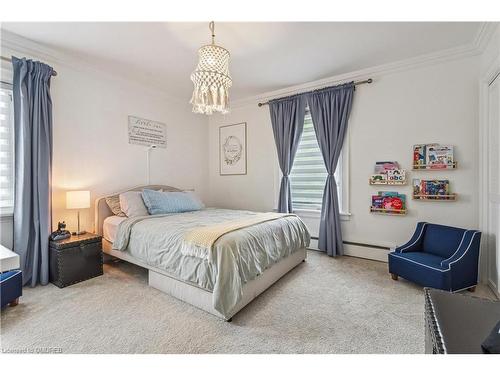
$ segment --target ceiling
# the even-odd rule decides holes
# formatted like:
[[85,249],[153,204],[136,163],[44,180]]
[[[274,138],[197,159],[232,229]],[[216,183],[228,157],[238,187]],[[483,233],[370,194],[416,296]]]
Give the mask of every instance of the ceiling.
[[[441,22],[409,23],[300,23],[296,22],[268,23],[216,23],[216,42],[231,52],[230,70],[233,78],[232,99],[240,99],[340,74],[473,43],[482,23],[465,22],[449,23]],[[210,42],[208,23],[102,23],[1,23],[3,29],[48,46],[74,54],[101,67],[161,88],[169,94],[189,98],[193,89],[189,77],[197,62],[196,50],[202,45]]]

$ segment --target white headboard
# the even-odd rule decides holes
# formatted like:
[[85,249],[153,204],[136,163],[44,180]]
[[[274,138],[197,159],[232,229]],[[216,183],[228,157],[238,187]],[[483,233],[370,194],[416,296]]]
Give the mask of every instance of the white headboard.
[[106,218],[113,215],[113,214],[106,202],[105,199],[107,197],[120,194],[129,191],[140,191],[144,189],[158,190],[162,189],[164,191],[183,191],[180,189],[169,186],[163,185],[147,185],[145,186],[140,186],[129,189],[108,195],[97,199],[95,207],[95,233],[101,235],[102,235],[103,231],[103,223]]

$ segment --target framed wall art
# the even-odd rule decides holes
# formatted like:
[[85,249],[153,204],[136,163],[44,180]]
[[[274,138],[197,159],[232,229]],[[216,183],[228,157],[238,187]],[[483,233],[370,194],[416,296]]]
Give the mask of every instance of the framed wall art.
[[167,133],[166,124],[155,121],[132,116],[128,116],[128,129],[129,143],[146,146],[156,145],[158,147],[167,148]]
[[220,175],[245,175],[247,172],[247,155],[246,132],[246,123],[237,123],[239,124],[228,125],[219,127],[219,159]]

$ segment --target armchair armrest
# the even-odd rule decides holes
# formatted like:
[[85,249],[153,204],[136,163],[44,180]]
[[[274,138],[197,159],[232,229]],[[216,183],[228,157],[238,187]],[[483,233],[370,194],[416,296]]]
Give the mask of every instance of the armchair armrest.
[[[441,266],[449,268],[454,264],[460,261],[466,261],[468,257],[467,255],[468,253],[473,254],[478,254],[479,252],[480,241],[481,233],[480,231],[469,230],[465,232],[461,242],[456,251],[450,257],[446,259],[441,262]],[[477,258],[477,255],[475,255],[472,257]]]
[[406,244],[399,246],[395,248],[395,252],[400,253],[421,251],[421,245],[424,235],[424,230],[427,223],[425,222],[419,222],[414,233],[412,237]]

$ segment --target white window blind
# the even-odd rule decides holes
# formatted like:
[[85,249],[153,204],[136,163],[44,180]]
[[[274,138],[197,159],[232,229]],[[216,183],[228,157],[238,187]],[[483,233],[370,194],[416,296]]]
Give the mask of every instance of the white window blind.
[[4,86],[0,87],[0,214],[12,214],[14,203],[14,148],[13,113],[12,90]]
[[[327,174],[322,155],[319,147],[310,113],[306,113],[303,132],[290,175],[290,179],[292,194],[292,201],[294,210],[321,210],[323,194],[326,180]],[[336,167],[335,176],[337,184],[340,207],[342,207],[341,198],[341,168]],[[337,165],[342,165],[341,159]]]

